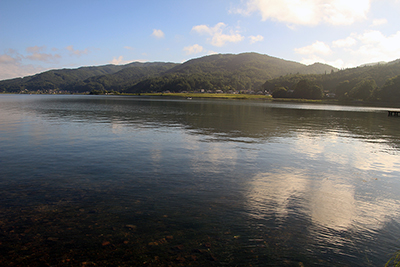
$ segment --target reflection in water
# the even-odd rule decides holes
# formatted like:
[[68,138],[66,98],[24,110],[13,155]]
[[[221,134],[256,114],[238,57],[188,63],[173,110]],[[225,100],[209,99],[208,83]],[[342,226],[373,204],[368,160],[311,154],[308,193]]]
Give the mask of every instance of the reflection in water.
[[[128,97],[67,96],[0,96],[0,195],[1,229],[5,236],[2,246],[8,260],[17,259],[22,266],[25,259],[33,260],[46,251],[80,266],[83,262],[99,260],[103,254],[103,266],[111,258],[119,259],[115,264],[182,265],[255,265],[311,266],[330,265],[367,266],[382,265],[399,244],[400,222],[399,215],[400,164],[398,157],[400,146],[400,123],[394,118],[388,118],[382,109],[357,107],[223,100],[187,100]],[[38,252],[34,247],[41,247],[44,251]]]
[[311,197],[309,200],[310,214],[313,222],[339,231],[349,229],[352,225],[353,221],[357,220],[357,214],[356,205],[354,197],[354,189],[350,185],[336,184],[334,183],[341,179],[335,179],[335,177],[328,177],[319,182],[319,186],[311,193]]
[[[399,225],[399,212],[398,207],[400,203],[398,199],[385,198],[374,195],[365,194],[359,186],[351,185],[349,179],[325,172],[310,174],[310,170],[285,168],[255,175],[251,181],[247,197],[247,203],[250,214],[258,219],[267,219],[274,218],[282,225],[291,221],[296,217],[303,220],[309,236],[313,237],[313,242],[309,243],[310,249],[316,249],[313,243],[318,242],[318,247],[323,246],[327,248],[336,248],[340,254],[347,255],[352,250],[365,250],[364,238],[374,240],[382,232],[387,233],[386,227],[393,222],[393,217],[398,223],[394,225]],[[381,252],[388,249],[397,243],[384,244],[380,243],[380,249],[374,249],[368,253],[368,257],[379,257]],[[380,182],[374,180],[375,184]],[[358,236],[363,233],[363,237]],[[352,233],[351,235],[344,233]]]
[[290,211],[290,202],[296,199],[299,199],[305,197],[303,195],[307,188],[308,180],[300,170],[288,169],[286,168],[276,172],[258,174],[253,178],[249,192],[247,197],[249,202],[248,204],[251,210],[250,214],[259,218],[273,214],[282,219],[283,220],[287,217]]

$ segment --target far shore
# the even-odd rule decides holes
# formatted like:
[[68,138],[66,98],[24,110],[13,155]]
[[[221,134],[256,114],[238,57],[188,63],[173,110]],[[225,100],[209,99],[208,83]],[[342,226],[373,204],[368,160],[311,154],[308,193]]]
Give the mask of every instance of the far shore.
[[335,103],[339,102],[335,99],[322,99],[318,100],[308,99],[281,98],[274,98],[270,95],[243,94],[235,94],[213,93],[142,93],[141,96],[158,96],[167,97],[192,98],[209,98],[232,99],[243,99],[256,100],[256,99],[281,102],[294,102],[315,103]]
[[[387,108],[400,108],[400,105],[395,103],[383,102],[356,101],[341,101],[337,99],[308,99],[286,98],[274,98],[270,95],[241,94],[235,94],[213,93],[142,93],[140,94],[133,94],[131,95],[151,96],[172,97],[185,98],[189,99],[194,98],[212,98],[227,99],[258,100],[265,100],[275,102],[309,103],[332,104],[348,105],[365,106],[369,106]],[[120,94],[123,95],[130,95],[128,94]]]
[[144,93],[139,95],[148,96],[162,96],[171,97],[192,98],[214,98],[233,99],[268,99],[268,100],[272,99],[272,96],[268,95],[243,94],[235,94],[215,93]]
[[[244,94],[237,94],[215,93],[110,93],[106,94],[102,94],[100,95],[129,96],[170,97],[191,99],[196,98],[228,99],[247,100],[262,100],[274,102],[309,103],[332,104],[366,106],[378,107],[387,108],[400,108],[400,104],[387,102],[373,102],[356,100],[350,101],[341,101],[337,99],[307,99],[285,98],[274,98],[270,95]],[[69,95],[68,93],[46,94],[45,93],[42,95]],[[8,93],[0,92],[0,95],[11,95],[14,93]],[[73,93],[79,95],[85,95],[88,93]],[[26,93],[35,95],[38,93]]]

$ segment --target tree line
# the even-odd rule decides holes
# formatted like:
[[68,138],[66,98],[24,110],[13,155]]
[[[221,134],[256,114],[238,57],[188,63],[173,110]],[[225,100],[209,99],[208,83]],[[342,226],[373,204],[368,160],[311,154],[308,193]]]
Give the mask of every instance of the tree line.
[[359,67],[358,68],[348,69],[321,75],[298,75],[300,74],[282,76],[277,78],[266,81],[263,85],[264,90],[270,91],[274,98],[296,98],[319,99],[330,97],[343,101],[355,101],[353,100],[367,101],[400,102],[400,63],[396,63],[383,65]]
[[302,79],[299,81],[290,89],[284,86],[278,86],[273,89],[272,96],[275,98],[287,98],[310,99],[320,99],[332,97],[344,101],[354,100],[369,101],[396,102],[400,102],[400,74],[387,80],[383,86],[378,87],[374,79],[362,79],[354,85],[348,80],[343,81],[338,84],[334,91],[334,95],[330,96],[330,92],[324,92],[323,87],[313,81],[306,79]]

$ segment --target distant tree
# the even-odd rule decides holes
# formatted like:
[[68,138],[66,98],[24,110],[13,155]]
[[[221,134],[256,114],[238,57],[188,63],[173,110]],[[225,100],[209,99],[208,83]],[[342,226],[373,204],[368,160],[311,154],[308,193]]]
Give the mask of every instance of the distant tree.
[[173,83],[172,82],[173,86],[171,89],[178,92],[185,91],[189,91],[191,90],[191,86],[190,85],[187,81],[183,80],[181,80],[177,83]]
[[87,86],[90,90],[90,91],[94,90],[99,91],[103,91],[105,90],[103,85],[99,83],[93,82],[89,82],[91,83],[87,84]]
[[276,87],[272,94],[273,99],[274,98],[286,98],[287,96],[287,89],[284,87]]
[[101,95],[106,93],[106,91],[102,90],[100,90],[92,89],[90,92],[91,95]]
[[336,88],[335,93],[336,91],[336,97],[339,99],[345,99],[347,96],[346,92],[347,93],[352,89],[349,80],[345,80],[345,81],[340,82]]
[[296,85],[294,89],[293,96],[294,98],[311,99],[322,99],[323,95],[323,91],[322,87],[315,84],[309,80],[307,79],[301,79]]
[[365,79],[356,84],[348,93],[348,97],[352,99],[369,100],[370,100],[373,93],[376,90],[377,86],[375,80],[371,79],[367,80],[368,79]]
[[381,89],[376,92],[376,96],[378,100],[380,100],[390,102],[400,102],[400,75],[399,75],[390,79],[383,85]]

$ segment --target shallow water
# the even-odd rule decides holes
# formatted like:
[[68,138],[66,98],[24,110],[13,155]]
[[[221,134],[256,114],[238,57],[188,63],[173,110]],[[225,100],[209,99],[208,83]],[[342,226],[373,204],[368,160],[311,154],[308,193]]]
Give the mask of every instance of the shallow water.
[[250,266],[382,266],[400,246],[400,157],[400,118],[388,117],[385,108],[230,100],[190,100],[140,97],[1,95],[0,103],[0,264],[18,266],[145,265]]

